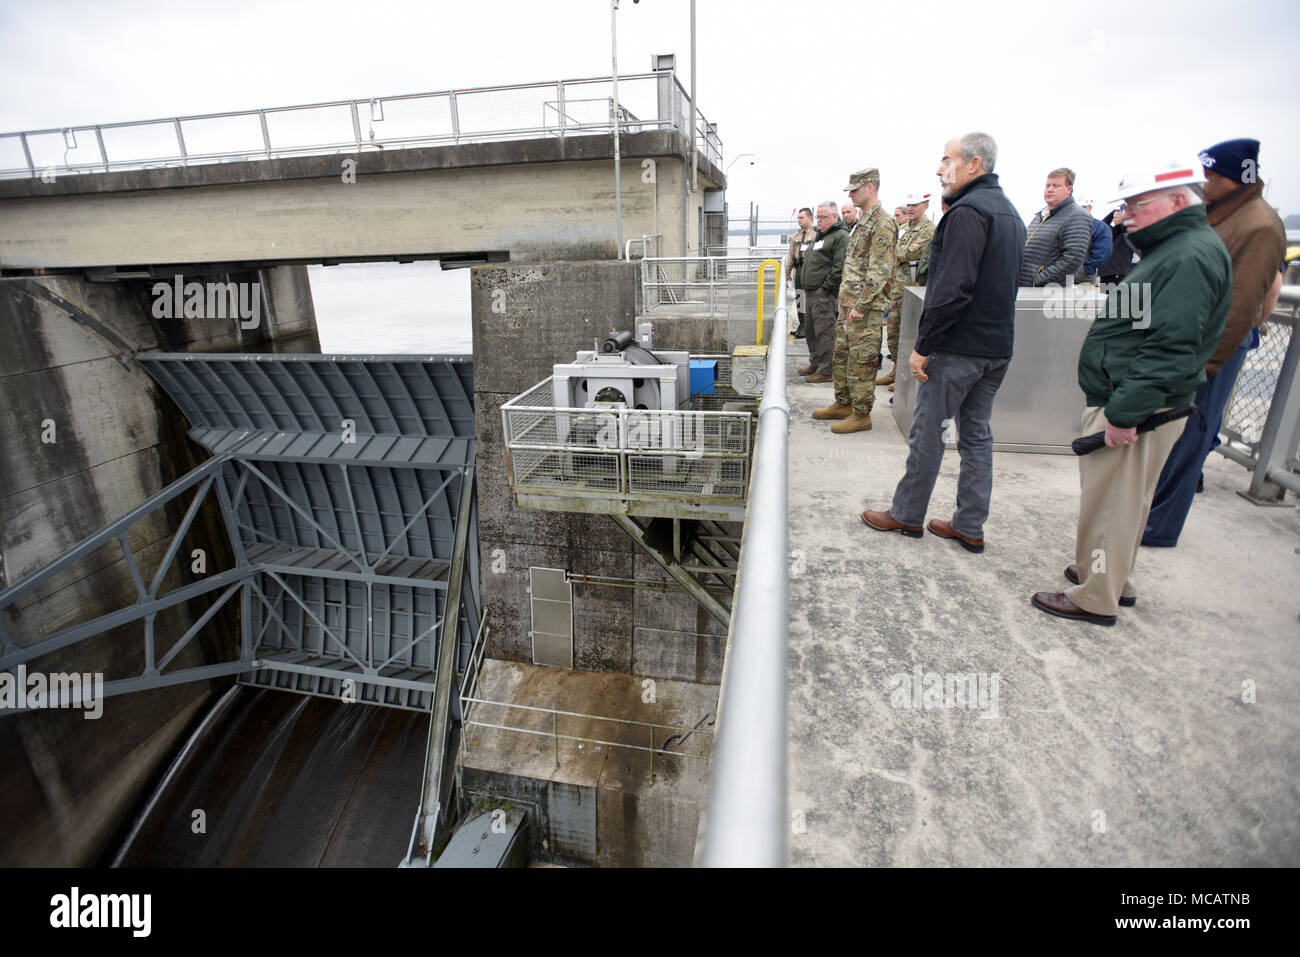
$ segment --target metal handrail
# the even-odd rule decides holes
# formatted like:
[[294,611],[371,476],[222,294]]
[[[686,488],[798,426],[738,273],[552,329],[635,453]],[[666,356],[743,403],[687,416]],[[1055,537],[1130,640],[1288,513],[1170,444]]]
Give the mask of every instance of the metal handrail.
[[[612,110],[607,118],[583,124],[568,114],[565,89],[610,81],[612,77],[591,77],[344,100],[180,116],[139,121],[126,121],[0,133],[0,142],[16,139],[25,164],[0,169],[0,178],[40,177],[45,175],[159,167],[349,151],[368,148],[405,147],[442,142],[461,143],[499,139],[603,132],[613,128]],[[548,89],[557,92],[557,99],[543,102],[542,124],[509,127],[475,132],[461,129],[459,99],[476,95]],[[266,117],[310,110],[344,110],[349,114],[336,120],[350,122],[352,138],[275,147]],[[384,106],[419,100],[444,100],[451,132],[389,137],[375,137],[374,125],[384,121]],[[243,149],[196,153],[187,148],[182,123],[239,118],[255,120],[260,129],[261,142]],[[175,142],[175,152],[120,160],[109,159],[104,131],[168,129]],[[677,102],[664,116],[643,120],[632,116],[620,102],[620,125],[641,129],[676,129],[689,137],[692,126],[682,115],[685,90],[672,72],[659,71],[618,77],[623,85],[652,80],[656,85],[671,78]],[[709,124],[700,110],[695,110],[695,127],[703,152],[716,166],[722,163],[722,146],[714,124]],[[29,138],[60,135],[65,142],[64,161],[59,164],[38,163],[33,157]],[[85,163],[68,163],[67,154],[77,147],[77,133],[93,134],[99,158]],[[368,111],[369,137],[362,136],[362,107]],[[558,114],[552,123],[546,114],[548,107]],[[588,102],[570,97],[568,103]]]
[[701,865],[708,867],[758,866],[779,867],[787,864],[787,717],[786,685],[789,587],[787,571],[788,446],[789,410],[786,394],[787,311],[783,262],[779,269],[777,307],[767,365],[765,393],[759,409],[759,433],[752,469],[751,490],[741,549],[738,578],[719,700],[717,729]]

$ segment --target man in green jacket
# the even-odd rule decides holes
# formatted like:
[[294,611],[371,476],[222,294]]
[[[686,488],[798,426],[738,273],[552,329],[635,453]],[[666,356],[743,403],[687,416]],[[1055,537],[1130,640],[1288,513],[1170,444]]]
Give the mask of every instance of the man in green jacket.
[[1115,624],[1118,605],[1135,606],[1134,565],[1159,473],[1185,423],[1176,420],[1139,434],[1136,428],[1156,412],[1191,402],[1205,377],[1204,367],[1221,340],[1231,297],[1232,269],[1227,249],[1210,226],[1195,185],[1205,182],[1199,162],[1148,170],[1121,178],[1118,199],[1124,201],[1128,238],[1143,259],[1112,291],[1083,344],[1078,363],[1078,381],[1087,398],[1082,433],[1105,432],[1105,447],[1080,458],[1080,509],[1074,564],[1066,568],[1065,577],[1076,584],[1064,592],[1036,592],[1031,602],[1043,611],[1059,617],[1107,625]]
[[845,255],[848,244],[848,231],[839,219],[839,202],[828,200],[818,205],[816,212],[817,235],[805,255],[798,277],[800,287],[804,292],[809,315],[805,330],[809,349],[810,365],[798,371],[810,382],[832,382],[832,357],[834,345],[837,304]]

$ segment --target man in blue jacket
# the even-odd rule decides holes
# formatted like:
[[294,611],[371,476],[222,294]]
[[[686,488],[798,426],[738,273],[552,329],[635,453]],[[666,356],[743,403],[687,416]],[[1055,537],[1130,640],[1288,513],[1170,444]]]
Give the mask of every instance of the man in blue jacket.
[[953,521],[934,519],[927,526],[933,534],[956,540],[968,551],[983,552],[983,527],[988,515],[992,484],[992,434],[989,424],[993,402],[1009,366],[1013,350],[1014,314],[1026,234],[1022,219],[1000,187],[995,173],[996,143],[985,133],[970,133],[948,143],[938,171],[948,206],[931,242],[929,273],[925,301],[908,367],[919,383],[911,427],[906,470],[888,511],[863,511],[861,520],[872,528],[921,538],[924,518],[944,453],[945,421],[955,422],[961,463]]
[[1077,378],[1086,398],[1082,434],[1104,432],[1106,447],[1079,458],[1081,494],[1074,563],[1063,574],[1075,585],[1064,592],[1037,592],[1032,605],[1053,616],[1105,625],[1115,624],[1118,605],[1135,606],[1134,565],[1156,485],[1166,458],[1186,423],[1177,419],[1140,434],[1136,428],[1157,412],[1190,403],[1205,380],[1205,366],[1222,338],[1232,290],[1232,267],[1226,247],[1208,223],[1205,207],[1191,186],[1205,182],[1200,163],[1174,164],[1123,177],[1117,198],[1125,201],[1128,237],[1143,259],[1111,293],[1081,347]]
[[1091,242],[1086,259],[1074,277],[1075,283],[1097,283],[1100,268],[1112,254],[1112,238],[1110,226],[1093,216],[1093,203],[1091,199],[1083,199],[1079,204],[1091,219]]

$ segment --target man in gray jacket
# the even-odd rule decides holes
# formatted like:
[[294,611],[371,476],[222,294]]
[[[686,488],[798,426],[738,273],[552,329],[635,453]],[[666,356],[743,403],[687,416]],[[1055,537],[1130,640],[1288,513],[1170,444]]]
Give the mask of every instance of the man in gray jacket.
[[1080,268],[1086,257],[1092,241],[1092,218],[1072,197],[1075,173],[1067,168],[1059,168],[1049,172],[1044,191],[1045,209],[1036,214],[1028,227],[1024,258],[1019,277],[1019,285],[1041,287],[1051,284],[1062,284]]

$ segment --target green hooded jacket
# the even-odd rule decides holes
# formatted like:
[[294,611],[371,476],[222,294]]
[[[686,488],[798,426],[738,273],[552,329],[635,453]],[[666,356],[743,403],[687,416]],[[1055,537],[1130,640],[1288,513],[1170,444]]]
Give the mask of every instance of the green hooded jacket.
[[1204,367],[1221,339],[1231,297],[1232,279],[1231,260],[1223,243],[1208,224],[1205,207],[1197,203],[1126,236],[1142,256],[1141,262],[1108,293],[1107,300],[1084,341],[1078,361],[1078,381],[1089,407],[1104,406],[1106,419],[1117,428],[1134,428],[1159,409],[1191,402],[1199,385],[1205,381]]

